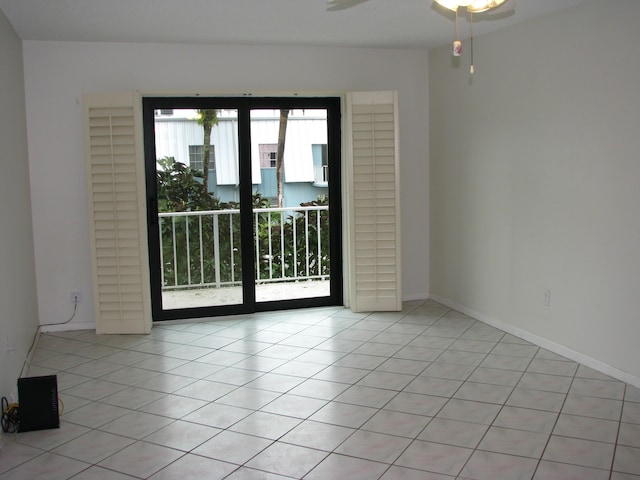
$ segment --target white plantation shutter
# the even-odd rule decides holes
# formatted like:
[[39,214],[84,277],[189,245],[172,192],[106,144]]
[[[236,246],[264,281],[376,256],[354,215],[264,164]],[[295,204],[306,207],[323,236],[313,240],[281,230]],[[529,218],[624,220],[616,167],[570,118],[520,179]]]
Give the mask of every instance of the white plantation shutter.
[[96,333],[122,334],[129,333],[148,333],[151,328],[151,319],[145,203],[144,166],[141,129],[142,124],[140,99],[135,93],[122,94],[97,94],[85,95],[83,102],[85,117],[85,151],[87,174],[92,255],[94,303]]
[[347,96],[349,147],[351,160],[350,171],[351,206],[349,226],[350,230],[350,291],[351,297],[350,306],[353,311],[401,311],[401,277],[398,148],[397,94],[393,92],[368,92],[364,93],[352,93]]

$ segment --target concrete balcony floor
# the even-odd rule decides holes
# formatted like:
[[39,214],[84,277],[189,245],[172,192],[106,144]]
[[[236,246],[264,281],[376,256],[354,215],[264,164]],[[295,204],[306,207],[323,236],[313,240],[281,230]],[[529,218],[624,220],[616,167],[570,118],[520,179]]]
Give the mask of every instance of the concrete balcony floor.
[[[163,306],[165,310],[211,306],[242,304],[242,290],[240,286],[232,286],[219,288],[213,287],[179,290],[163,290]],[[329,280],[318,280],[314,281],[281,282],[256,285],[256,302],[293,299],[323,297],[329,295],[330,284]]]

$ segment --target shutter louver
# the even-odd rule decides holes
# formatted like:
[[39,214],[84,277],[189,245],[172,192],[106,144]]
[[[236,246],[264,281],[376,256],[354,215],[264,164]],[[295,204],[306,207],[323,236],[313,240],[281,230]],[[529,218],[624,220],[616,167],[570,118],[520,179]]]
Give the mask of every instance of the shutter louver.
[[401,295],[399,187],[397,128],[397,103],[396,94],[392,92],[376,92],[372,93],[353,93],[348,96],[350,131],[352,205],[351,218],[351,307],[353,311],[397,311],[402,309]]
[[97,333],[118,334],[149,333],[151,326],[148,262],[148,255],[146,243],[146,219],[144,207],[144,162],[142,157],[140,136],[141,120],[139,102],[135,94],[103,94],[84,96],[85,126],[85,146],[92,255],[95,324]]

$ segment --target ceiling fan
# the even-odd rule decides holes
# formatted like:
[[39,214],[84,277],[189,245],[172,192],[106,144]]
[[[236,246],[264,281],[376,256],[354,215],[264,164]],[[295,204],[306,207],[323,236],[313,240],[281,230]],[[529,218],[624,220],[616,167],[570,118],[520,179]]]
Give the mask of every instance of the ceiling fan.
[[[461,8],[465,8],[467,12],[476,14],[489,12],[492,14],[504,14],[508,13],[514,9],[515,0],[434,0],[435,3],[453,12],[457,11]],[[370,0],[328,0],[328,11],[336,11],[349,9]]]
[[455,39],[452,45],[452,53],[454,57],[460,57],[462,53],[462,43],[459,39],[458,30],[458,20],[461,8],[464,8],[469,18],[470,34],[470,74],[473,75],[475,71],[474,62],[474,43],[473,26],[474,14],[480,14],[480,18],[502,18],[515,14],[515,0],[434,0],[434,3],[447,9],[455,13]]
[[[462,43],[459,39],[458,32],[458,18],[461,13],[469,15],[470,33],[470,49],[471,57],[470,74],[474,74],[473,49],[473,26],[474,14],[480,14],[480,18],[488,19],[493,17],[495,19],[507,17],[515,13],[515,0],[433,0],[434,5],[437,5],[455,14],[455,39],[453,43],[452,52],[454,57],[459,57],[462,52]],[[328,0],[328,11],[335,11],[348,9],[368,1],[369,0]],[[463,8],[466,12],[460,12]]]
[[476,14],[493,11],[510,3],[510,0],[433,0],[438,4],[447,9],[455,12],[459,10],[461,7],[466,8],[467,12]]

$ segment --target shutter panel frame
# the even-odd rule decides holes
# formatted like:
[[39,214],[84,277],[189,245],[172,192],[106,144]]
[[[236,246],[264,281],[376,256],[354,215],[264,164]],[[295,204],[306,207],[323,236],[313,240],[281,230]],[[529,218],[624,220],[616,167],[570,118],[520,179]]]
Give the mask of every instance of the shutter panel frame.
[[400,185],[397,92],[351,92],[346,97],[347,120],[348,196],[350,201],[348,211],[350,308],[355,312],[382,311],[398,311],[402,310],[401,285]]
[[94,320],[97,334],[150,334],[152,324],[147,236],[144,155],[142,136],[142,122],[141,97],[136,93],[83,94],[86,181],[88,198],[93,288]]

